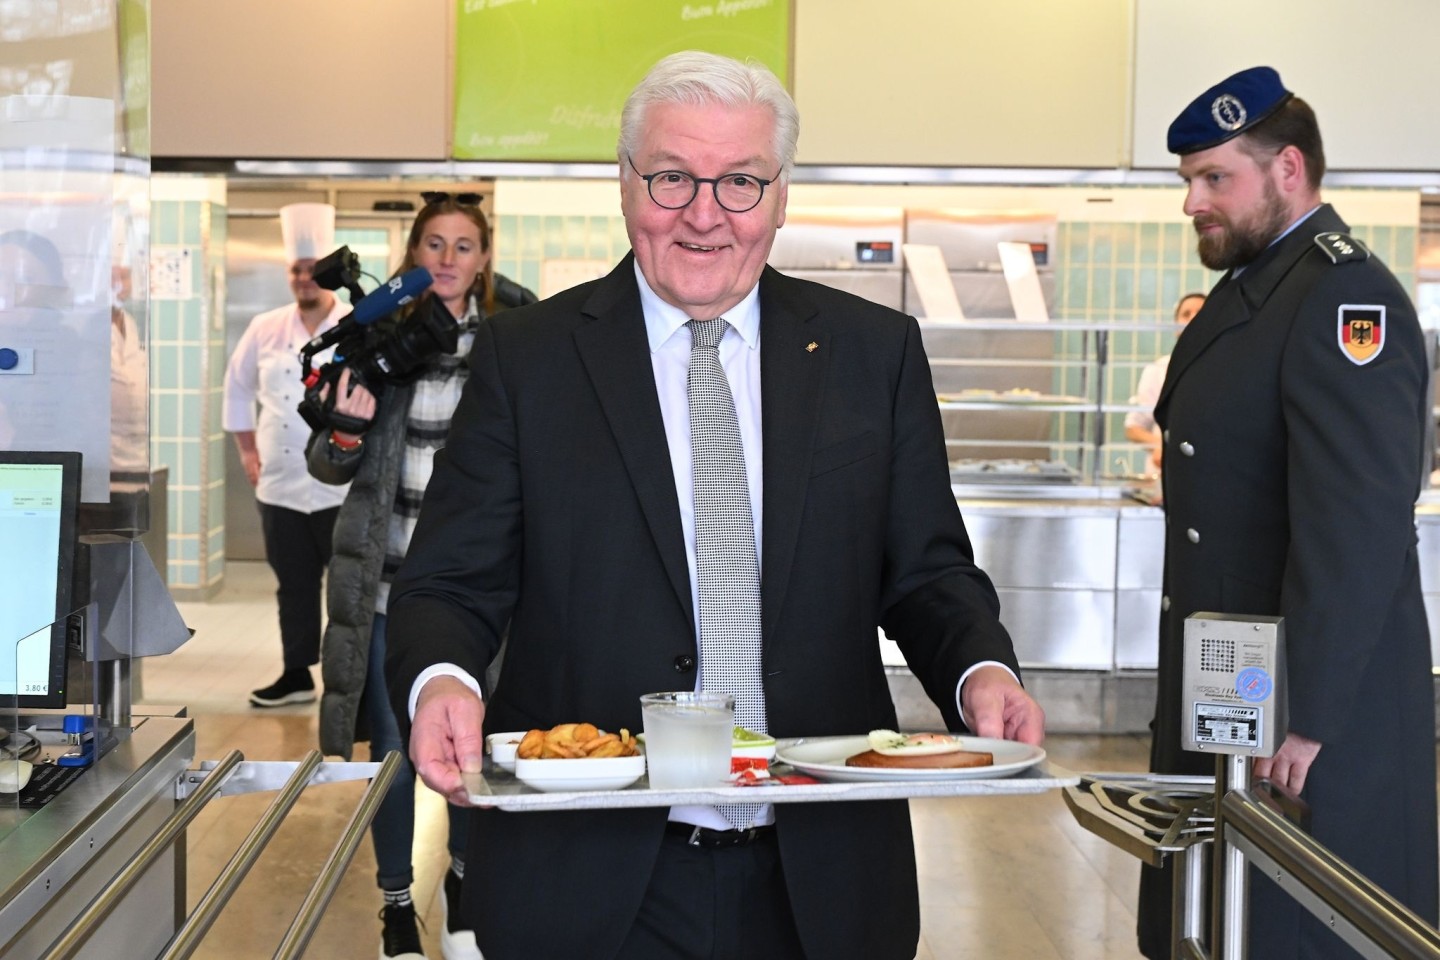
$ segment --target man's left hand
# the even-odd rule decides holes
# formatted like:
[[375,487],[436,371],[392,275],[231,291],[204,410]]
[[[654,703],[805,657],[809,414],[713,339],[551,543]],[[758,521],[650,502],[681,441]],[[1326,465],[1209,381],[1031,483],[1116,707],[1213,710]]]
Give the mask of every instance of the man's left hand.
[[1297,795],[1303,790],[1309,770],[1322,747],[1322,743],[1297,734],[1292,731],[1287,736],[1273,757],[1256,759],[1253,769],[1253,777],[1259,779],[1267,779]]
[[1044,736],[1044,711],[1026,692],[1008,671],[998,666],[985,666],[977,669],[967,677],[961,691],[962,716],[967,726],[976,736],[1014,740],[1035,745],[1041,744]]

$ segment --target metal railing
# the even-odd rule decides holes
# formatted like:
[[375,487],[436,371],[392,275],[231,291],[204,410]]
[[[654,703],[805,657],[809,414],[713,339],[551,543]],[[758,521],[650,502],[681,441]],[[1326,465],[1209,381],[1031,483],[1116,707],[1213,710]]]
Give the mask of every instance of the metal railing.
[[231,751],[219,763],[207,762],[198,770],[187,772],[176,786],[177,806],[151,838],[127,860],[116,875],[39,960],[71,960],[103,922],[137,884],[160,855],[171,847],[205,806],[217,796],[278,788],[273,780],[281,769],[289,774],[277,796],[160,955],[165,960],[184,960],[193,954],[227,902],[309,784],[372,777],[356,809],[276,951],[275,960],[291,960],[302,955],[385,794],[404,761],[399,751],[390,751],[381,763],[325,763],[317,750],[297,762],[245,763],[240,751]]

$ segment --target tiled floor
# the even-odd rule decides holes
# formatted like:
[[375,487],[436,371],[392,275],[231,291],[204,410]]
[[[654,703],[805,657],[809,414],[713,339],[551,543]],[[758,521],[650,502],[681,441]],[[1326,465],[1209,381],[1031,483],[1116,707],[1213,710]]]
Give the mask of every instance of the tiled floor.
[[[1057,793],[1027,797],[913,801],[924,927],[918,960],[1135,960],[1133,903],[1139,863],[1077,825]],[[317,743],[314,705],[260,711],[247,706],[246,694],[279,675],[279,651],[271,574],[262,563],[231,563],[224,590],[211,602],[179,605],[196,636],[177,653],[143,663],[140,700],[153,704],[185,704],[196,721],[199,758],[214,759],[238,747],[248,760],[296,760]],[[195,956],[215,960],[241,960],[273,953],[358,800],[360,783],[310,787]],[[371,957],[378,951],[379,926],[373,855],[367,839],[343,880],[306,955],[317,958]],[[191,904],[195,903],[250,830],[274,795],[264,794],[215,800],[188,833]],[[415,900],[427,927],[424,938],[430,957],[438,959],[439,884],[445,864],[443,803],[422,786],[418,795]],[[1046,745],[1054,762],[1078,770],[1136,770],[1144,767],[1146,743],[1138,737],[1051,737]]]

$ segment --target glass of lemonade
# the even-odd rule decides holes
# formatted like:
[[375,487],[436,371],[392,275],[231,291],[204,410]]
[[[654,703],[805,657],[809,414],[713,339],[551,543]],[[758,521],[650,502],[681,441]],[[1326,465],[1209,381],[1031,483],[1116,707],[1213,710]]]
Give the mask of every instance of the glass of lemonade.
[[703,692],[667,692],[642,695],[641,701],[645,738],[646,763],[650,786],[655,789],[717,786],[725,783],[729,775],[733,731],[734,699],[731,694]]

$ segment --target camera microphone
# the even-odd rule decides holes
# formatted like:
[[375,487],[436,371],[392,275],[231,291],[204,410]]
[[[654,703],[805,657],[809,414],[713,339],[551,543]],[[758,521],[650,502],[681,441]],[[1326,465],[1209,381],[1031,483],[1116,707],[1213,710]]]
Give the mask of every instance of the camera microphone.
[[382,319],[407,304],[433,284],[433,278],[426,268],[418,267],[387,281],[356,304],[350,313],[340,319],[336,325],[308,342],[301,352],[308,368],[308,358],[330,347],[348,335],[353,326],[365,326]]
[[433,284],[433,277],[424,267],[417,267],[387,281],[356,304],[350,318],[358,325],[366,325],[387,316],[416,297]]

